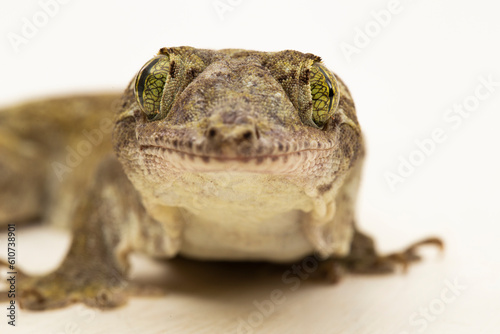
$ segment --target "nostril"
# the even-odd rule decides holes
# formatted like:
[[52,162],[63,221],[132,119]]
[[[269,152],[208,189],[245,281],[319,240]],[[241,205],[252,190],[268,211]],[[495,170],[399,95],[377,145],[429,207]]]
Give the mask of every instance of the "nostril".
[[217,130],[215,128],[211,128],[210,130],[209,128],[208,134],[207,134],[209,138],[213,138],[216,137],[217,133]]
[[246,131],[242,134],[242,138],[245,140],[248,140],[252,139],[253,135],[252,131],[248,130]]

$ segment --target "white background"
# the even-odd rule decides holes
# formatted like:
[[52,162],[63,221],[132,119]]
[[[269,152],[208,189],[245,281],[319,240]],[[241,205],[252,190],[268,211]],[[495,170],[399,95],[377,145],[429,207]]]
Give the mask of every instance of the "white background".
[[[236,333],[242,321],[254,316],[254,327],[241,329],[240,333],[349,333],[372,334],[433,333],[498,333],[500,308],[500,160],[499,156],[500,86],[496,86],[459,124],[443,118],[454,105],[474,102],[474,95],[483,77],[500,83],[500,6],[492,0],[401,0],[385,26],[376,23],[375,14],[391,6],[389,0],[363,1],[271,1],[256,0],[144,1],[131,3],[122,1],[69,0],[43,22],[43,6],[37,1],[2,1],[0,8],[0,106],[37,97],[65,93],[123,89],[133,75],[160,47],[186,45],[203,48],[242,48],[268,51],[290,49],[316,54],[347,83],[354,97],[367,142],[368,152],[358,211],[361,228],[375,236],[382,251],[396,250],[421,237],[439,234],[447,243],[443,257],[433,251],[425,251],[425,262],[411,268],[407,275],[372,277],[350,276],[337,286],[308,281],[295,291],[280,280],[281,275],[253,276],[253,269],[238,268],[247,274],[235,274],[231,267],[180,263],[176,266],[135,258],[135,276],[154,276],[167,282],[172,292],[162,299],[133,299],[126,308],[109,312],[93,312],[79,306],[43,313],[21,311],[16,329],[6,325],[5,311],[0,311],[0,331],[10,333]],[[21,230],[19,256],[23,266],[36,274],[56,267],[69,241],[68,234],[43,228]],[[397,173],[401,158],[417,157],[419,148],[415,142],[428,139],[436,129],[442,129],[446,140],[437,144],[404,181],[391,188],[386,179],[387,173]],[[268,299],[274,288],[285,292],[286,300],[259,320],[258,309],[252,302]],[[14,34],[21,36],[26,20],[43,26],[15,48],[10,40]],[[447,292],[453,301],[443,302],[442,290],[455,281],[462,287],[454,294]],[[219,14],[213,5],[223,3],[232,8]],[[358,49],[350,56],[341,50],[348,44]],[[370,36],[363,41],[360,32],[367,29]],[[4,256],[4,241],[0,240],[0,256]],[[427,319],[420,313],[428,309]]]

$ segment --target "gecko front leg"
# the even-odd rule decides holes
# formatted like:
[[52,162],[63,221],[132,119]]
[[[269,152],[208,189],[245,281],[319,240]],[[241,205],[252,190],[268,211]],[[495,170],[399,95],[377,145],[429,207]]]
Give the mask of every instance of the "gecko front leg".
[[361,169],[361,165],[359,162],[347,178],[337,194],[336,201],[331,203],[327,208],[327,224],[316,224],[313,218],[307,221],[306,234],[315,247],[316,252],[322,260],[321,271],[325,272],[330,281],[338,282],[345,273],[372,274],[382,274],[394,272],[398,265],[406,269],[410,264],[420,261],[420,256],[416,253],[420,247],[426,245],[433,245],[442,250],[445,244],[438,238],[431,237],[413,243],[404,250],[386,255],[382,255],[377,251],[374,240],[369,236],[359,231],[355,223],[355,216],[354,209]]
[[[81,302],[93,307],[102,308],[111,308],[124,304],[127,300],[130,288],[126,278],[129,267],[127,256],[130,252],[137,249],[137,236],[134,236],[142,226],[152,227],[157,226],[157,231],[161,232],[161,224],[149,216],[143,207],[136,191],[125,175],[117,159],[111,156],[104,161],[98,169],[95,183],[83,199],[75,213],[73,239],[69,252],[60,267],[54,272],[42,277],[30,277],[22,275],[19,282],[20,295],[19,300],[21,307],[36,310],[42,310],[62,307],[72,303]],[[169,239],[168,235],[161,235],[172,256],[176,253],[179,243]],[[142,243],[149,243],[143,238]]]

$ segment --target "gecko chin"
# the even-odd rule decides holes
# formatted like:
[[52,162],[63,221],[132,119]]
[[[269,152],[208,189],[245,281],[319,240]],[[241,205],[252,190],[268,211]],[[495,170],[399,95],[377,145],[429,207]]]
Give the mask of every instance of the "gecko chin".
[[276,175],[302,175],[313,174],[323,167],[322,163],[331,159],[332,149],[313,149],[303,150],[279,154],[257,155],[253,156],[223,155],[225,154],[211,155],[181,151],[177,149],[160,146],[150,145],[140,145],[140,151],[143,158],[150,166],[157,166],[157,168],[166,168],[170,171],[205,173],[214,172],[235,172],[252,173]]

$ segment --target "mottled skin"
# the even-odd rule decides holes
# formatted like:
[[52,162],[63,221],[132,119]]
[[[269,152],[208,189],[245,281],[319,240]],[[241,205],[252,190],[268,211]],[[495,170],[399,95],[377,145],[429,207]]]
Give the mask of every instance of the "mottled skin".
[[[324,260],[323,266],[333,273],[340,266],[353,272],[391,272],[395,263],[415,260],[414,246],[403,252],[383,257],[377,255],[372,240],[357,231],[354,220],[355,202],[364,153],[363,141],[352,98],[346,86],[338,78],[339,101],[332,116],[321,129],[311,119],[313,105],[309,80],[311,66],[321,60],[314,55],[291,51],[271,53],[240,50],[205,50],[182,47],[159,50],[169,58],[169,77],[163,91],[160,108],[152,115],[146,115],[139,105],[134,94],[134,78],[121,97],[110,95],[80,96],[34,102],[0,111],[0,223],[19,222],[39,218],[61,225],[70,225],[74,230],[74,239],[68,255],[59,269],[46,277],[25,277],[21,282],[21,306],[33,309],[55,308],[79,301],[104,309],[126,302],[127,255],[134,250],[165,259],[181,255],[197,259],[222,260],[263,260],[277,262],[293,262],[313,253]],[[91,131],[99,128],[102,138],[101,143],[92,144],[91,152],[68,171],[53,162],[65,162],[70,148],[76,149]],[[110,132],[99,121],[115,118],[112,140],[115,154],[111,152]],[[425,241],[440,244],[436,238]]]

